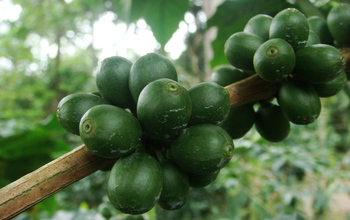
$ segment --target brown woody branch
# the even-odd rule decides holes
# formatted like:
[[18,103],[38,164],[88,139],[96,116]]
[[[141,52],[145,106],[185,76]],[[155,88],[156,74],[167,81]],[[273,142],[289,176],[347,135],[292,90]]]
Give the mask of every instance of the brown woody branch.
[[274,96],[278,91],[282,83],[276,83],[268,82],[259,77],[259,76],[255,74],[247,78],[225,87],[229,92],[230,96],[231,108],[232,108],[246,104],[266,100]]
[[[83,145],[79,147],[21,178],[14,182],[0,189],[0,219],[4,220],[12,218],[73,183],[93,173],[103,167],[117,160],[115,159],[106,159],[98,157],[89,152],[86,147]],[[279,85],[272,83],[267,83],[258,76],[254,75],[246,79],[226,87],[231,95],[231,99],[232,107],[234,107],[248,103],[269,98],[277,91]]]
[[116,159],[106,159],[95,156],[83,145],[82,145],[36,170],[26,175],[14,182],[0,189],[0,219],[3,220],[11,219],[24,211],[73,183],[93,173],[103,167],[111,163],[116,161]]

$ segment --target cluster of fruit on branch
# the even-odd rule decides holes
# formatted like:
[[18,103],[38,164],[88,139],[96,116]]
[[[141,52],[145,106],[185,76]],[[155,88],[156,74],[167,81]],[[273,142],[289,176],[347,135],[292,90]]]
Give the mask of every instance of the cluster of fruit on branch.
[[101,62],[96,75],[96,83],[99,90],[98,94],[86,93],[74,93],[63,98],[58,105],[57,116],[61,124],[67,131],[80,136],[87,148],[95,155],[106,158],[119,158],[111,170],[108,185],[108,195],[111,202],[116,209],[129,214],[140,214],[148,211],[158,203],[163,209],[172,210],[181,208],[185,202],[189,192],[190,187],[203,187],[214,181],[220,170],[227,165],[231,158],[234,150],[234,144],[232,139],[226,131],[218,125],[226,119],[230,109],[229,93],[224,87],[210,82],[201,83],[188,90],[177,82],[177,73],[174,66],[170,60],[163,56],[155,53],[149,53],[141,57],[133,63],[122,57],[117,56],[106,58]]
[[334,6],[327,16],[327,20],[318,16],[306,17],[303,13],[293,7],[281,11],[274,17],[262,14],[252,17],[247,23],[243,31],[235,33],[229,37],[225,45],[225,55],[231,65],[218,66],[212,76],[212,81],[224,86],[231,84],[244,79],[255,73],[265,81],[280,83],[281,87],[275,96],[257,103],[255,112],[252,103],[232,109],[227,119],[222,125],[233,138],[239,138],[245,135],[254,124],[257,131],[266,140],[276,142],[284,140],[290,132],[290,122],[300,125],[304,125],[314,122],[320,114],[321,110],[320,98],[330,97],[335,95],[344,88],[347,78],[347,74],[344,69],[345,60],[340,48],[350,47],[350,5],[346,4]]
[[[327,22],[318,17],[308,19],[297,9],[284,9],[273,18],[266,15],[258,15],[249,20],[243,32],[233,34],[227,41],[224,52],[232,66],[219,67],[213,74],[212,82],[202,82],[186,90],[179,82],[176,69],[169,59],[156,53],[150,53],[142,56],[133,63],[125,58],[117,56],[106,58],[99,65],[96,77],[96,84],[99,91],[95,93],[74,93],[63,98],[57,106],[57,116],[60,123],[67,131],[79,136],[87,148],[95,155],[106,158],[119,158],[111,169],[107,190],[108,199],[116,209],[128,214],[139,214],[147,212],[157,204],[165,210],[175,210],[181,208],[185,203],[191,187],[203,187],[213,182],[222,168],[226,166],[232,157],[234,149],[233,140],[244,136],[254,124],[263,138],[273,141],[282,141],[289,133],[289,122],[297,124],[307,124],[313,122],[321,111],[320,98],[335,95],[344,85],[346,78],[344,70],[344,57],[333,45],[324,43],[323,32],[327,26],[331,35],[339,46],[349,46],[349,38],[340,37],[338,21],[339,16],[349,17],[350,4],[331,10]],[[284,82],[279,90],[277,97],[278,105],[272,102],[273,98],[259,103],[258,111],[253,110],[253,103],[230,109],[230,95],[225,86],[245,78],[256,72],[262,79],[271,82]],[[349,31],[350,22],[346,25]]]

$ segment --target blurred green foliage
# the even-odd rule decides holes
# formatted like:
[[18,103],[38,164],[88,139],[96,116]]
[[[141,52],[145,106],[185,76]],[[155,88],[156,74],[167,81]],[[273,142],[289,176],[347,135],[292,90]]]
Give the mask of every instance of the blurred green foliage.
[[[98,19],[106,12],[114,12],[117,16],[116,23],[124,22],[131,26],[141,18],[147,22],[160,46],[157,51],[165,54],[164,47],[184,19],[185,13],[191,13],[195,19],[196,32],[186,34],[187,49],[175,63],[182,74],[180,78],[186,86],[206,78],[196,72],[202,72],[208,75],[210,71],[205,72],[203,37],[211,28],[217,28],[217,33],[212,45],[214,55],[210,63],[210,70],[218,65],[227,63],[223,51],[223,46],[227,38],[232,34],[243,29],[249,18],[260,13],[272,15],[287,7],[297,7],[309,16],[317,14],[323,17],[333,4],[349,1],[267,0],[245,0],[223,1],[216,9],[216,13],[205,22],[198,17],[204,12],[203,1],[197,0],[118,0],[100,1],[12,0],[12,4],[20,4],[21,12],[17,20],[2,20],[0,26],[0,188],[56,158],[81,143],[78,137],[69,134],[61,128],[55,116],[55,109],[59,100],[67,94],[84,91],[91,92],[96,91],[93,74],[93,70],[97,66],[100,51],[94,47],[93,41],[77,44],[91,34]],[[202,189],[192,189],[186,205],[178,211],[165,211],[157,207],[144,215],[136,216],[127,216],[113,209],[106,198],[105,190],[108,173],[100,171],[68,187],[17,217],[16,219],[114,219],[276,219],[350,219],[350,208],[338,204],[349,203],[350,187],[349,183],[350,173],[349,135],[350,117],[349,89],[348,84],[344,91],[333,97],[322,100],[323,108],[322,115],[315,123],[305,126],[293,126],[290,136],[282,143],[271,143],[263,140],[253,128],[243,139],[235,140],[236,153],[229,165],[223,169],[214,183]],[[346,200],[335,200],[337,195],[345,195]],[[193,60],[197,60],[197,67],[193,67]],[[41,50],[49,47],[51,52]]]

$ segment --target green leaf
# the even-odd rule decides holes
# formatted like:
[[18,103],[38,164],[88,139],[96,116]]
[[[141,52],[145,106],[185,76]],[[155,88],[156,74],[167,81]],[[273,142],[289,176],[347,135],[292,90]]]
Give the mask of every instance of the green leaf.
[[169,41],[173,34],[178,28],[179,23],[184,17],[185,12],[189,9],[189,0],[176,0],[178,1],[166,0],[123,0],[116,3],[116,11],[118,18],[124,21],[129,24],[135,22],[141,18],[145,19],[146,23],[150,26],[155,37],[162,47]]
[[64,153],[68,152],[71,148],[66,142],[61,139],[62,135],[67,132],[61,127],[56,118],[52,116],[43,124],[36,125],[33,130],[28,130],[0,139],[0,176],[1,178],[0,185],[5,185],[12,181],[13,181],[49,162]]
[[212,43],[212,47],[214,51],[214,57],[210,63],[212,68],[216,66],[224,64],[228,64],[224,52],[224,45],[227,39],[233,34],[240,31],[243,31],[244,27],[250,18],[258,14],[267,14],[273,16],[285,8],[293,6],[285,1],[277,0],[236,0],[234,1],[226,1],[219,6],[218,7],[216,13],[208,20],[207,24],[209,28],[216,26],[218,30],[216,39]]
[[56,196],[54,195],[52,195],[44,200],[38,204],[36,205],[36,209],[37,207],[41,212],[41,210],[45,212],[51,217],[55,214],[60,207],[59,206],[56,200]]
[[189,4],[188,0],[179,0],[175,1],[171,0],[150,0],[151,4],[148,4],[144,15],[146,21],[151,27],[153,33],[155,37],[162,47],[169,41],[173,34],[178,28],[179,23],[184,17],[185,12],[189,9]]
[[51,116],[44,124],[40,124],[36,126],[33,130],[29,130],[4,138],[0,139],[0,159],[14,159],[33,156],[47,154],[45,155],[50,155],[57,151],[61,152],[70,150],[70,147],[66,144],[62,144],[62,140],[56,139],[56,135],[57,137],[66,132],[62,128],[59,123],[55,117]]
[[117,0],[112,3],[115,5],[114,9],[117,14],[118,18],[119,19],[127,23],[128,24],[135,22],[142,17],[146,5],[149,4],[149,0]]
[[321,213],[325,211],[326,208],[327,210],[329,199],[329,197],[324,190],[323,192],[322,189],[318,189],[314,198],[313,205],[312,203],[312,207],[317,213]]
[[22,132],[24,133],[14,135],[0,140],[0,154],[2,159],[11,159],[18,158],[26,156],[32,156],[44,153],[43,151],[47,153],[50,148],[50,138],[48,134],[45,130],[39,129],[35,129],[37,130]]

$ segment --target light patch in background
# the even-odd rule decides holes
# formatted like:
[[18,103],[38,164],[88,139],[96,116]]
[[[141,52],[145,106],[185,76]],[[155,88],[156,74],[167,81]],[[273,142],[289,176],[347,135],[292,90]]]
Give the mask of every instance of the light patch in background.
[[[74,44],[82,48],[86,48],[92,41],[94,47],[99,51],[98,58],[101,60],[107,57],[118,55],[128,58],[137,56],[141,56],[154,51],[160,48],[159,44],[156,40],[150,28],[142,18],[135,23],[128,26],[124,23],[118,22],[117,17],[113,12],[106,12],[99,20],[94,23],[92,34],[86,34],[82,36],[74,36],[74,32],[70,31],[66,32],[66,37],[72,39]],[[194,18],[192,14],[186,12],[184,19],[186,21],[181,21],[177,30],[165,46],[164,49],[168,54],[171,59],[177,59],[186,48],[185,42],[185,38],[188,33],[196,30]],[[9,0],[0,0],[0,21],[5,20],[14,21],[18,19],[22,10],[20,6],[14,4]],[[45,54],[52,58],[57,54],[57,47],[56,47],[47,43],[45,38],[40,40],[44,42],[39,43],[40,47],[32,51],[42,59],[43,53],[35,50],[45,51]],[[63,44],[62,51],[71,54],[75,52],[75,48],[66,44],[65,39],[63,39]],[[90,32],[88,25],[81,23],[82,28],[86,27],[86,33]],[[0,30],[3,29],[3,32],[6,32],[6,27],[0,23]],[[69,0],[64,0],[68,3],[72,1]]]
[[[119,55],[127,58],[135,55],[141,56],[154,51],[160,48],[159,44],[156,40],[150,28],[143,19],[138,20],[135,24],[130,24],[129,27],[124,23],[119,23],[115,24],[116,15],[111,12],[107,12],[94,24],[93,39],[93,44],[95,48],[101,50],[99,57],[101,59],[111,56]],[[186,36],[190,30],[189,24],[181,20],[178,30],[174,33],[172,37],[165,46],[164,50],[168,53],[170,58],[175,59],[179,58],[179,57],[186,48],[184,41]],[[193,24],[194,21],[189,17],[190,24]]]
[[[0,57],[0,67],[4,69],[5,70],[9,71],[12,70],[13,66],[13,64],[10,59],[4,57]],[[4,72],[0,72],[0,75],[4,74]]]
[[111,12],[106,12],[94,25],[94,29],[92,35],[93,42],[93,46],[97,49],[101,51],[98,58],[103,59],[107,57],[118,55],[118,56],[127,57],[133,55],[132,53],[139,55],[143,55],[147,53],[152,52],[159,46],[152,33],[150,29],[143,20],[139,20],[136,24],[132,24],[128,26],[124,23],[119,23],[115,24],[116,15]]
[[197,29],[197,27],[195,23],[195,18],[193,14],[189,12],[186,12],[185,15],[184,19],[185,21],[188,25],[188,30],[190,33],[194,33]]
[[4,20],[14,21],[18,19],[20,14],[22,10],[21,6],[17,4],[13,4],[10,0],[1,0],[0,3],[0,23],[3,19]]
[[181,21],[179,24],[179,27],[172,37],[165,46],[164,49],[169,55],[170,57],[171,58],[175,60],[179,58],[183,51],[185,51],[187,47],[186,48],[185,39],[187,34],[189,33],[188,26],[185,21]]

